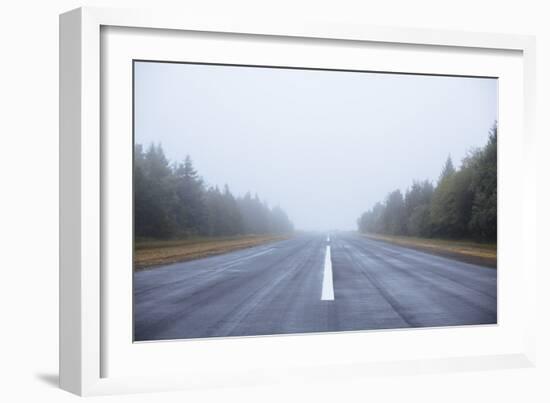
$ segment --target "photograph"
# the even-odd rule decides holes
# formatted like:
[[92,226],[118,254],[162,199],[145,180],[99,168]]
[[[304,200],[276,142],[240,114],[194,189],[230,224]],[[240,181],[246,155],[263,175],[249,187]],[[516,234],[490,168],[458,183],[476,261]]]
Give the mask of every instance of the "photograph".
[[133,342],[232,337],[279,335],[483,325],[497,325],[497,186],[498,78],[280,66],[242,65],[148,60],[132,60],[133,91]]

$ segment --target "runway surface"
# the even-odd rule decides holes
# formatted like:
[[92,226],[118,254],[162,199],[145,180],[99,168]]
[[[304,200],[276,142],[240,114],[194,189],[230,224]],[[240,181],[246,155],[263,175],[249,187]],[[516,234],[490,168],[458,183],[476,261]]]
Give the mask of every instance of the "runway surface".
[[356,233],[301,234],[287,240],[211,257],[138,272],[134,273],[134,337],[136,341],[317,332],[483,324],[494,324],[497,319],[497,270],[466,263],[370,239]]

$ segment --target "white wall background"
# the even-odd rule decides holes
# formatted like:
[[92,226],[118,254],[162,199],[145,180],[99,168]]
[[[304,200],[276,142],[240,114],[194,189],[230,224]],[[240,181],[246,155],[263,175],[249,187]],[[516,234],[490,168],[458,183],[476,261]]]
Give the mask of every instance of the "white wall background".
[[550,148],[549,127],[546,115],[550,107],[550,32],[548,2],[532,0],[513,1],[481,0],[442,1],[438,0],[334,1],[278,0],[225,0],[136,1],[8,0],[0,4],[0,157],[0,252],[0,342],[0,399],[7,402],[30,401],[75,402],[75,397],[57,389],[58,261],[58,14],[81,5],[93,5],[115,7],[176,7],[183,13],[211,14],[228,17],[244,13],[252,18],[256,15],[267,14],[275,20],[297,18],[381,25],[460,29],[478,31],[535,34],[538,41],[538,90],[537,99],[539,155],[539,247],[540,289],[538,366],[534,369],[387,378],[383,377],[328,384],[305,384],[301,386],[237,389],[93,398],[102,401],[154,402],[161,401],[268,401],[420,401],[424,402],[517,401],[535,402],[550,401],[550,347],[548,274],[542,270],[550,268],[550,260],[541,254],[550,239],[542,229],[549,221],[549,214],[541,208],[550,205],[550,192],[542,187],[550,182],[550,165],[545,155]]

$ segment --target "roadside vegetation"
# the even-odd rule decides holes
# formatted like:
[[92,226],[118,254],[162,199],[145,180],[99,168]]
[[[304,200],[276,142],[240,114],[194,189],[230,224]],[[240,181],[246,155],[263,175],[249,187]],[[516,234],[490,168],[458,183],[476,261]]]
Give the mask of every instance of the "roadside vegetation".
[[470,263],[496,268],[497,260],[497,247],[496,243],[481,243],[472,241],[462,240],[441,239],[386,235],[374,234],[362,234],[366,237],[399,245],[405,247],[459,260]]
[[[262,243],[293,232],[293,225],[284,210],[278,206],[271,207],[257,195],[234,196],[226,184],[222,190],[216,186],[208,186],[194,167],[191,159],[188,155],[183,162],[170,162],[166,157],[160,145],[150,144],[145,151],[142,145],[136,143],[134,151],[134,235],[136,243],[136,265],[143,259],[147,260],[143,251],[148,250],[148,256],[163,255],[158,262],[173,261],[178,255],[183,261],[192,256],[197,257],[221,251],[226,251],[255,244]],[[209,245],[207,249],[197,247],[201,244]],[[168,252],[169,247],[177,248]],[[184,251],[192,245],[192,250]]]
[[[404,194],[398,189],[389,193],[384,201],[378,203],[359,217],[357,223],[359,232],[386,236],[396,240],[395,236],[402,237],[414,237],[418,239],[426,239],[459,240],[464,242],[494,245],[496,259],[497,221],[497,123],[489,130],[489,137],[485,146],[471,151],[463,160],[458,170],[449,156],[446,161],[436,184],[426,180],[421,181],[415,180]],[[432,245],[442,245],[433,240]]]
[[135,243],[134,254],[134,266],[136,270],[178,262],[191,260],[214,255],[225,253],[236,250],[248,248],[259,245],[286,239],[289,235],[240,235],[228,237],[192,237],[187,239],[177,240],[157,240],[139,241]]

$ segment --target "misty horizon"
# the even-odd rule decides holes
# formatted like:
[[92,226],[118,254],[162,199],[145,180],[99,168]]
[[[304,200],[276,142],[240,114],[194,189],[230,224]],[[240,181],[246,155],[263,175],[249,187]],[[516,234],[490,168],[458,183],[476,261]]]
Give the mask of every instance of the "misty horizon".
[[448,155],[458,167],[469,150],[483,146],[487,141],[489,129],[497,119],[497,79],[367,73],[143,62],[135,62],[135,143],[147,147],[150,143],[161,144],[170,162],[182,162],[188,154],[207,185],[222,188],[227,184],[234,195],[257,194],[271,206],[284,208],[297,230],[355,230],[358,215],[385,198],[392,189],[406,190],[416,180],[436,181]]

